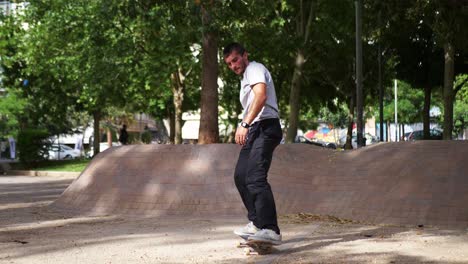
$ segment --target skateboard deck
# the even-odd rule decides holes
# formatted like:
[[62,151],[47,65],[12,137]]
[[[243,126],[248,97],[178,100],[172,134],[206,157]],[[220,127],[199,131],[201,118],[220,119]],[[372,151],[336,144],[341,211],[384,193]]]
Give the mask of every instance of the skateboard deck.
[[254,254],[262,255],[271,254],[274,250],[273,246],[275,245],[271,242],[255,240],[247,240],[248,238],[249,237],[245,238],[241,236],[244,240],[245,241],[239,242],[238,247],[240,248],[244,248],[244,253],[247,255],[256,255]]

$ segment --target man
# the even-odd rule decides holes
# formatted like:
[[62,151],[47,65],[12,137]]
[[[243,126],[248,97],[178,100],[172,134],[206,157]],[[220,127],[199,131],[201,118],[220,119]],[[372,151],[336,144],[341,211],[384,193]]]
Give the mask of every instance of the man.
[[235,138],[236,143],[242,146],[235,171],[235,183],[244,204],[248,212],[249,223],[244,227],[234,231],[235,234],[248,237],[249,240],[256,240],[269,241],[279,245],[282,239],[278,225],[276,208],[272,191],[267,179],[267,174],[271,163],[273,151],[279,144],[282,138],[282,132],[279,120],[278,108],[275,90],[272,78],[265,66],[254,61],[249,62],[247,53],[243,46],[238,43],[232,43],[224,48],[224,60],[228,67],[236,74],[242,77],[240,95],[240,100],[243,107],[243,119],[236,131]]
[[120,141],[122,145],[126,145],[128,140],[128,133],[126,129],[127,129],[127,125],[126,127],[125,123],[120,131],[119,141]]

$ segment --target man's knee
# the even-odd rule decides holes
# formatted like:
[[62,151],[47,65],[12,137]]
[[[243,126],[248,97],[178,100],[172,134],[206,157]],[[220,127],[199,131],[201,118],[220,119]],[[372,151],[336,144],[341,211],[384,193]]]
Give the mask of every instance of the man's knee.
[[265,191],[270,191],[271,189],[270,185],[269,184],[266,180],[261,180],[247,183],[247,188],[250,193],[254,195],[260,194],[261,193]]

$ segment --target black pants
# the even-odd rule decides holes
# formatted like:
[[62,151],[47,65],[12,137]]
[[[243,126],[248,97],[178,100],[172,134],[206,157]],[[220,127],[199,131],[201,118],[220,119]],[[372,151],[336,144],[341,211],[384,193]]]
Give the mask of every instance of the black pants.
[[277,216],[275,203],[272,191],[270,185],[267,180],[267,176],[270,166],[274,149],[278,146],[282,138],[282,130],[278,119],[267,119],[254,123],[249,129],[247,142],[241,150],[235,171],[235,183],[245,206],[248,212],[248,219],[254,223],[256,227],[263,229],[270,229],[275,231],[279,234],[280,232],[277,221]]

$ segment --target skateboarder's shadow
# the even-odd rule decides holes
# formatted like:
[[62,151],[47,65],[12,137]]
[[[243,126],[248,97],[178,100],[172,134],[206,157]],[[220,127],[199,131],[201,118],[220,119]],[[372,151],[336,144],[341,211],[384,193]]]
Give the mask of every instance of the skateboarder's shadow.
[[389,228],[378,227],[376,229],[353,233],[345,234],[332,234],[328,235],[326,234],[315,236],[312,233],[291,238],[292,239],[283,240],[283,243],[279,246],[277,246],[279,250],[282,254],[287,253],[287,254],[311,250],[328,246],[336,243],[340,243],[366,239],[374,239],[380,237],[388,237],[398,232],[398,230],[393,230]]

